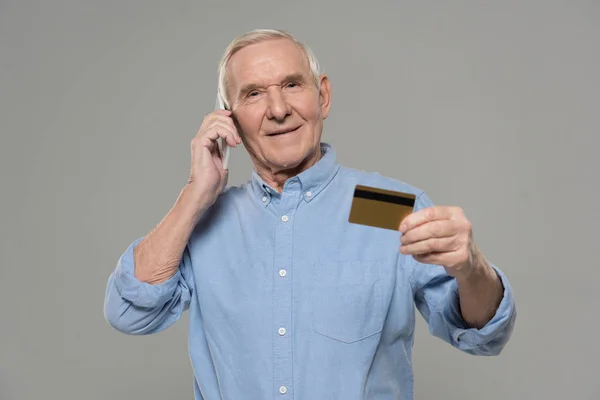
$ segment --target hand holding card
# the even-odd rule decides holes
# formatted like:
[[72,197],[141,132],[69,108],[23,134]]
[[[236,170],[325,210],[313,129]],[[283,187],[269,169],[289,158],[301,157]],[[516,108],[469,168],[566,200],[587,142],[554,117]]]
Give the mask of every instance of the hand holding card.
[[413,194],[387,190],[361,185],[356,185],[350,214],[348,222],[374,227],[393,230],[400,230],[402,234],[400,238],[401,243],[400,250],[401,254],[410,254],[418,261],[428,264],[443,265],[451,276],[464,276],[468,274],[472,265],[472,259],[476,250],[472,240],[471,225],[460,207],[436,206],[428,207],[415,212],[414,207],[416,196]]
[[400,253],[405,254],[410,254],[418,261],[428,264],[435,264],[444,266],[450,275],[456,277],[468,276],[473,264],[472,260],[475,250],[472,238],[471,223],[466,217],[462,209],[458,207],[442,206],[432,206],[413,213],[405,218],[400,227],[401,237]]

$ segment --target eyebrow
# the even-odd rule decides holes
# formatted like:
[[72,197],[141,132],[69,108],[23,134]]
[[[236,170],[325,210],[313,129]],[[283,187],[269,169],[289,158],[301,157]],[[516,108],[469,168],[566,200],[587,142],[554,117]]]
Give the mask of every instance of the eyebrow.
[[[285,75],[281,81],[282,82],[295,81],[303,83],[307,80],[302,73],[292,73],[292,74]],[[256,89],[260,89],[262,86],[258,84],[254,83],[251,83],[244,85],[240,91],[240,94],[242,97]]]

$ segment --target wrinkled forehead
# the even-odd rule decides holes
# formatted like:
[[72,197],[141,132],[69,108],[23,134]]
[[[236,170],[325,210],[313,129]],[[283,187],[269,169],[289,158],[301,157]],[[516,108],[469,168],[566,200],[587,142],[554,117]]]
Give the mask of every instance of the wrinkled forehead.
[[302,50],[292,41],[285,39],[277,39],[254,44],[248,46],[242,49],[232,56],[229,63],[229,88],[237,92],[243,86],[250,85],[265,86],[271,84],[277,84],[287,76],[294,75],[300,75],[304,76],[308,79],[310,75],[310,69],[309,64]]

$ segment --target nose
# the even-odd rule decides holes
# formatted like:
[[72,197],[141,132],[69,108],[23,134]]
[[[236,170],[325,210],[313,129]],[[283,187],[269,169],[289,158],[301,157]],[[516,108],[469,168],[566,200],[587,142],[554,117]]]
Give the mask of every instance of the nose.
[[281,91],[277,88],[272,88],[268,94],[268,102],[267,117],[270,119],[274,119],[279,121],[284,120],[287,116],[291,115],[292,110]]

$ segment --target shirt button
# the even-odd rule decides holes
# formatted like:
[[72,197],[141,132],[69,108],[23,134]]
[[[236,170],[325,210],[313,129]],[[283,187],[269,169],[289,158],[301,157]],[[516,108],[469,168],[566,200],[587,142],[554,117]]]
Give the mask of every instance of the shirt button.
[[290,218],[286,215],[283,215],[281,218],[281,219],[283,222],[287,222],[289,219]]
[[281,277],[285,277],[287,274],[286,270],[285,269],[281,269],[279,272],[279,274]]
[[309,197],[313,196],[312,195],[312,194],[309,190],[307,193],[306,191],[306,196]]
[[280,328],[279,328],[278,332],[280,336],[282,336],[286,334],[286,329],[282,327]]
[[282,394],[286,394],[287,392],[287,388],[285,386],[281,386],[279,389],[279,392]]

